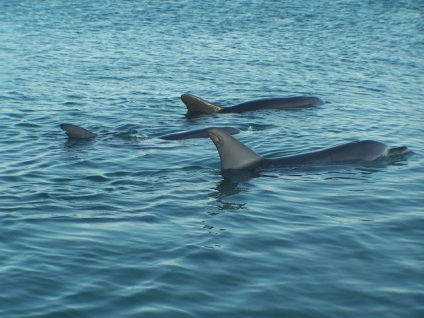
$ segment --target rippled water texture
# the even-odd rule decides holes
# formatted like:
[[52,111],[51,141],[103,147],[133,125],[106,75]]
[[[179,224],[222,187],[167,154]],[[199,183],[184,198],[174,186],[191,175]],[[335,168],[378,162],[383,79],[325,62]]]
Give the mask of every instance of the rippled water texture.
[[[424,93],[424,22],[422,1],[345,1],[57,1],[1,1],[0,6],[0,317],[424,317],[424,259],[423,254],[424,204],[423,151]],[[265,157],[277,157],[310,151],[360,139],[374,139],[392,146],[406,145],[413,151],[408,157],[389,162],[278,169],[224,179],[216,149],[209,139],[167,141],[156,138],[161,135],[211,126],[231,126],[242,130],[236,137]],[[225,107],[257,98],[304,95],[316,95],[327,102],[323,106],[290,111],[264,111],[241,114],[223,114],[186,120],[186,109],[178,97],[188,92]],[[75,123],[100,135],[94,140],[78,142],[69,139],[59,127],[61,123]]]

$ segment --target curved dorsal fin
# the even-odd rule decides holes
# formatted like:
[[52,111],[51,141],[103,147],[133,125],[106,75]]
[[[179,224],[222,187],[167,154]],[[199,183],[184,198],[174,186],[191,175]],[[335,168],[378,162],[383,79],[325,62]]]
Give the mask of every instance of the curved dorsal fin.
[[98,135],[81,127],[71,124],[61,124],[60,127],[65,131],[68,136],[68,137],[78,139],[86,139],[93,138],[97,136]]
[[221,170],[233,170],[248,169],[253,168],[259,163],[263,161],[263,158],[252,150],[236,139],[230,135],[218,129],[214,128],[208,130],[208,134],[210,138],[214,143],[219,153],[221,161]]
[[189,94],[183,94],[181,97],[182,102],[186,105],[188,111],[187,115],[204,114],[212,114],[222,109],[222,107],[215,105],[196,96]]

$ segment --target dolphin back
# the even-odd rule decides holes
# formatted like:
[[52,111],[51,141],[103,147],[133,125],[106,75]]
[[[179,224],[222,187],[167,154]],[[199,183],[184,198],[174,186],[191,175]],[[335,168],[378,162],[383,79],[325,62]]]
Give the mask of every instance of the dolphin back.
[[192,116],[204,114],[212,114],[217,112],[222,109],[222,107],[215,105],[196,96],[189,94],[183,94],[181,97],[182,102],[186,105],[187,109],[187,116]]
[[208,130],[208,134],[210,138],[213,142],[217,149],[221,160],[221,170],[237,170],[246,169],[244,170],[252,169],[252,170],[259,166],[263,162],[263,158],[252,150],[230,135],[223,131],[215,128],[213,128]]
[[306,108],[319,105],[323,105],[325,101],[323,101],[317,97],[301,96],[295,96],[297,97],[275,98],[267,98],[249,101],[233,106],[222,108],[218,113],[240,113],[244,112],[260,110],[265,109],[285,109]]
[[68,137],[76,139],[88,139],[97,137],[97,134],[93,133],[90,131],[78,126],[71,124],[61,124],[60,127],[65,131],[68,136]]
[[231,127],[211,127],[207,128],[178,133],[166,135],[159,137],[160,139],[169,140],[182,140],[187,139],[204,138],[208,138],[208,130],[213,128],[220,129],[220,130],[232,135],[234,134],[238,134],[241,130]]

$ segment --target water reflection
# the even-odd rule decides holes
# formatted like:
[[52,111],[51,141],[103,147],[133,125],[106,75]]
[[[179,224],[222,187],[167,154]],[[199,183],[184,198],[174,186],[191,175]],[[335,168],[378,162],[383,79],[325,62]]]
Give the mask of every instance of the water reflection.
[[229,200],[229,198],[244,192],[248,191],[249,189],[240,184],[240,180],[236,180],[227,178],[223,178],[212,190],[211,194],[208,196],[215,199],[209,204],[214,207],[214,212],[208,213],[211,215],[219,214],[216,210],[220,211],[225,210],[240,210],[246,208],[246,202],[241,203]]
[[214,207],[213,212],[207,212],[211,215],[219,214],[215,211],[230,210],[238,210],[247,209],[247,202],[237,202],[237,196],[243,192],[247,192],[251,189],[250,181],[258,177],[275,178],[288,177],[292,181],[294,177],[300,181],[317,181],[324,182],[338,180],[356,180],[360,182],[359,187],[366,181],[366,183],[374,183],[372,177],[376,172],[380,172],[386,170],[388,166],[406,164],[406,158],[401,159],[397,158],[396,160],[389,160],[385,159],[367,163],[345,164],[332,164],[317,166],[288,167],[263,171],[257,171],[253,172],[243,171],[220,172],[221,179],[211,191],[209,197],[215,199],[209,204]]
[[[237,171],[230,171],[216,173],[221,179],[211,190],[209,197],[214,199],[209,205],[214,207],[214,212],[207,212],[211,215],[215,215],[219,213],[216,210],[220,211],[225,210],[241,210],[247,208],[247,202],[235,202],[234,197],[242,193],[249,191],[249,187],[248,182],[253,178],[260,176],[259,172]],[[230,200],[230,197],[233,197],[233,200]]]
[[80,139],[76,139],[68,138],[64,143],[64,144],[63,148],[68,151],[81,148],[86,148],[89,146],[93,145],[95,142],[95,140],[93,139],[84,139],[78,140]]

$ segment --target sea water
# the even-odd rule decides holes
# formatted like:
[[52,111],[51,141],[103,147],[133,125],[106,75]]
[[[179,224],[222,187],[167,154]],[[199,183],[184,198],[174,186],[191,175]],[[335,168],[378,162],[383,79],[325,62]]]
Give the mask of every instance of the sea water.
[[[0,5],[0,317],[423,317],[424,313],[424,128],[424,8],[422,0],[388,1],[314,1],[3,1]],[[221,174],[219,155],[210,139],[167,141],[156,138],[161,135],[212,126],[232,126],[242,131],[235,137],[265,157],[277,157],[311,151],[355,140],[372,139],[394,146],[407,145],[413,153],[396,161],[267,170],[244,178],[229,179]],[[259,98],[307,95],[322,98],[326,105],[293,111],[264,111],[185,118],[186,109],[179,97],[184,93],[191,93],[224,107]],[[100,135],[94,140],[79,142],[69,140],[59,126],[62,122],[80,125]]]

